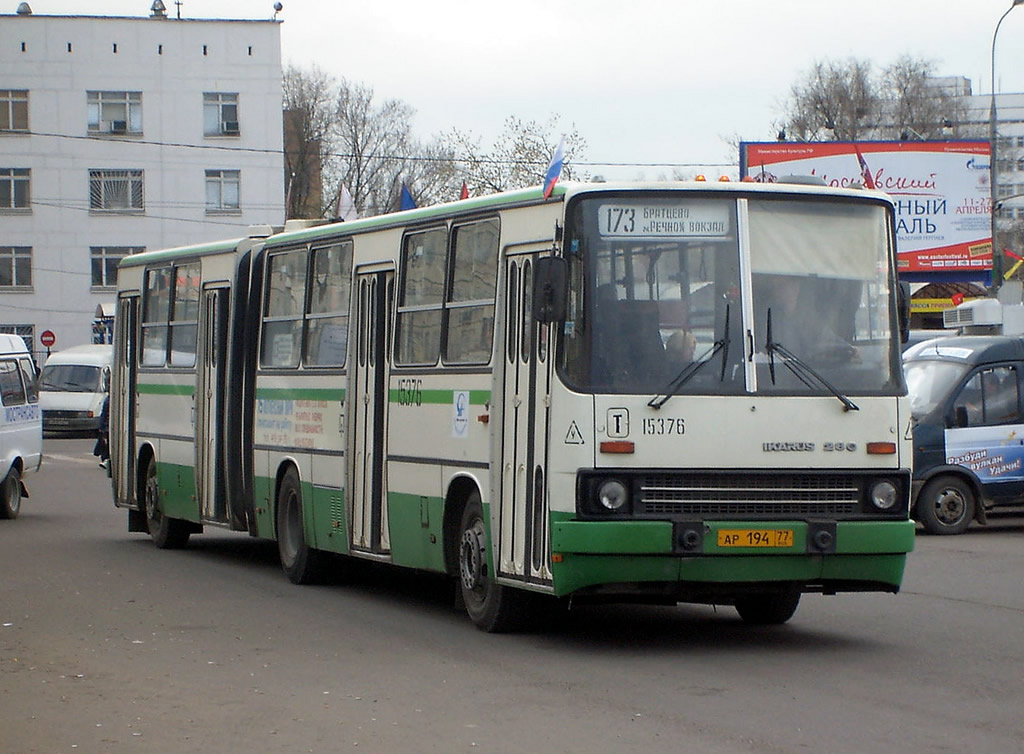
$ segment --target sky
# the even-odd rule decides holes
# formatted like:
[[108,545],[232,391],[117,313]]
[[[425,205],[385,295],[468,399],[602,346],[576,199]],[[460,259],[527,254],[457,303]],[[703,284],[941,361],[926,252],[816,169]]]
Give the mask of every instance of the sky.
[[[975,94],[990,94],[993,31],[1012,0],[742,0],[434,0],[282,0],[282,61],[372,87],[378,100],[399,99],[414,108],[413,131],[422,142],[453,128],[472,134],[486,147],[500,133],[507,116],[546,123],[555,115],[560,125],[552,133],[575,128],[588,144],[581,165],[587,173],[618,179],[669,177],[675,169],[687,178],[699,172],[736,175],[737,154],[730,142],[773,140],[791,88],[816,62],[854,58],[870,60],[879,70],[904,55],[932,61],[937,75],[969,77]],[[1000,25],[995,59],[997,92],[1024,92],[1024,5],[1013,10]],[[274,0],[180,0],[164,0],[170,17],[268,20],[275,15]],[[152,0],[27,0],[36,15],[148,16]],[[21,0],[0,0],[0,14],[13,13]]]

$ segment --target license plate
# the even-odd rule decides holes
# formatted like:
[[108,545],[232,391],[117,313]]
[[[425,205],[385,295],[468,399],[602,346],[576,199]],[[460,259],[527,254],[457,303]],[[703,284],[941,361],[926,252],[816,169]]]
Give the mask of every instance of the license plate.
[[747,548],[756,547],[787,548],[793,546],[794,536],[792,529],[725,529],[717,531],[717,543],[719,547],[734,547]]

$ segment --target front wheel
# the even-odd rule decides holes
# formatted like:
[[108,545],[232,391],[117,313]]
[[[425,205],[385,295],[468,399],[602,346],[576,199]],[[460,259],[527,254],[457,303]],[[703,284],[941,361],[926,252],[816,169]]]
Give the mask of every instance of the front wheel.
[[282,479],[278,494],[276,510],[277,539],[280,561],[283,569],[291,581],[296,584],[305,584],[314,583],[322,579],[324,568],[324,554],[310,547],[305,539],[304,522],[300,482],[295,468],[289,468]]
[[477,627],[484,631],[500,633],[519,629],[527,623],[529,609],[527,593],[498,584],[494,579],[488,563],[488,548],[487,533],[479,493],[475,492],[468,499],[461,519],[458,561],[462,599],[469,617]]
[[916,502],[916,514],[928,534],[948,535],[961,534],[966,531],[975,513],[976,500],[973,490],[966,482],[956,476],[940,476],[930,481],[921,491]]
[[16,519],[20,511],[22,494],[21,475],[19,469],[13,465],[0,487],[0,519]]
[[745,623],[756,625],[781,625],[788,621],[795,613],[801,597],[800,592],[786,592],[777,594],[766,594],[750,595],[737,598],[735,602],[735,607],[740,616]]
[[180,549],[186,545],[191,532],[189,525],[184,521],[168,517],[163,511],[160,496],[155,457],[148,460],[144,496],[147,527],[153,541],[159,549]]

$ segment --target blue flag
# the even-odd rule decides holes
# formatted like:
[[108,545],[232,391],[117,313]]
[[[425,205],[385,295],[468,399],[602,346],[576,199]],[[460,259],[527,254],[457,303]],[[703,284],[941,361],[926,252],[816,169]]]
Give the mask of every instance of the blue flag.
[[556,183],[560,176],[564,160],[565,145],[563,135],[552,157],[546,172],[543,189],[543,195],[546,200],[550,196]]
[[403,182],[401,189],[400,210],[407,210],[416,208],[417,205],[407,185]]

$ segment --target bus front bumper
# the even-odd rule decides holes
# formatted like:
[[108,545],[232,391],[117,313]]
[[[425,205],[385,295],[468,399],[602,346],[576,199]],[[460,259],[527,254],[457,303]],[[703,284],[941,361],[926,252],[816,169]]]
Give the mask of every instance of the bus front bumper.
[[783,582],[802,591],[836,592],[849,591],[899,591],[907,554],[914,549],[914,521],[870,521],[819,523],[802,521],[740,522],[718,521],[690,525],[660,521],[603,522],[567,520],[553,523],[551,535],[552,572],[556,595],[566,595],[597,586],[614,591],[617,585],[626,592],[633,584],[641,592],[644,585],[678,586],[680,591],[706,595],[711,601],[717,592],[725,595],[762,586],[769,589]]

